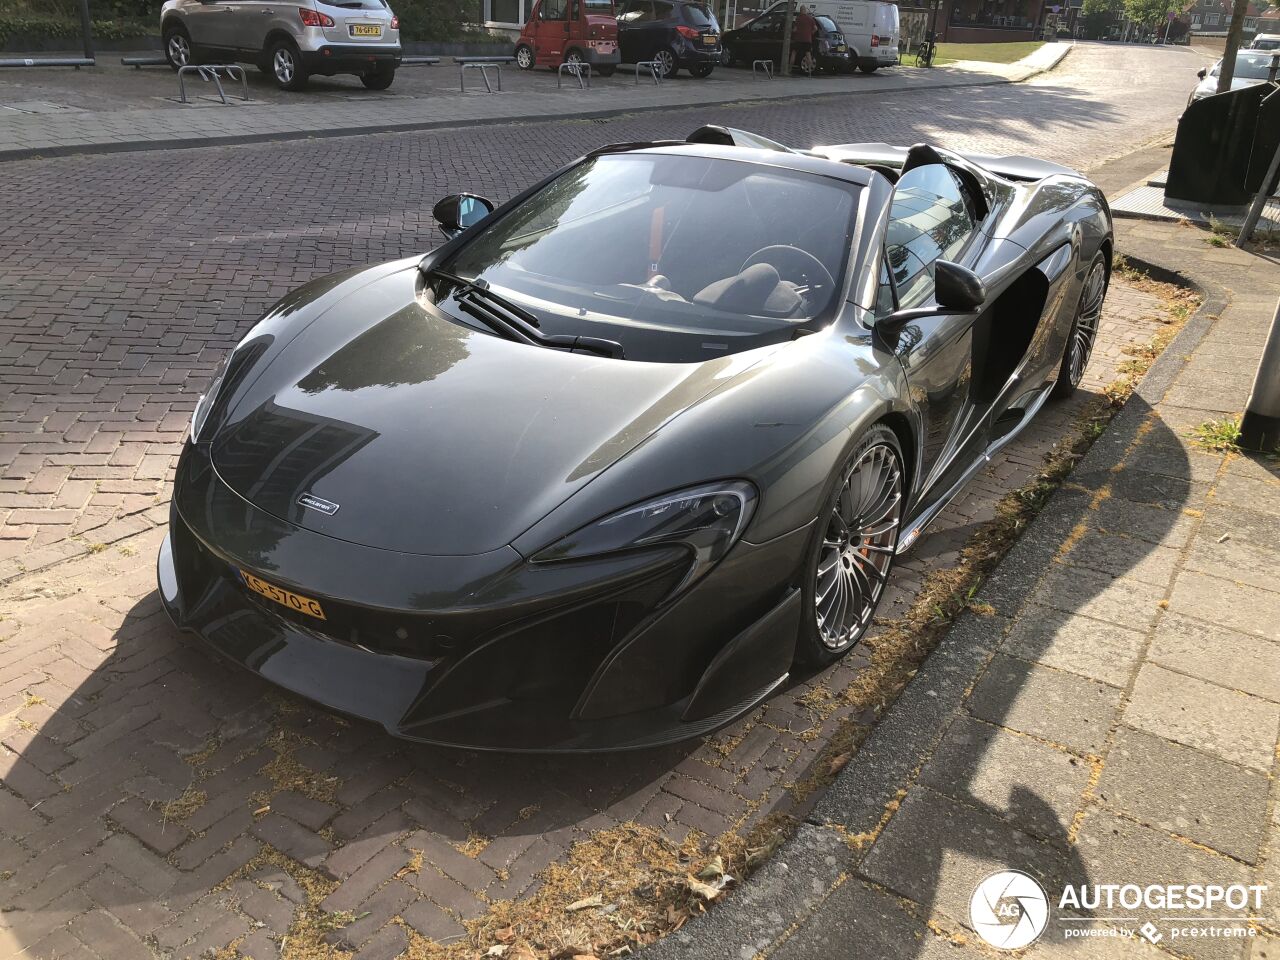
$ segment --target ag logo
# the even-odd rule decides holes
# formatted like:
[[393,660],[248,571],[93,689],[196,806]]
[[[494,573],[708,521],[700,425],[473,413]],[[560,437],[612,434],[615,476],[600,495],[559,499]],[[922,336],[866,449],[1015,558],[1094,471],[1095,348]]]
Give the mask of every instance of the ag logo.
[[999,949],[1014,950],[1027,946],[1039,938],[1047,925],[1049,910],[1047,893],[1036,879],[1019,871],[1008,870],[993,873],[978,884],[970,900],[970,921],[973,928],[986,943]]

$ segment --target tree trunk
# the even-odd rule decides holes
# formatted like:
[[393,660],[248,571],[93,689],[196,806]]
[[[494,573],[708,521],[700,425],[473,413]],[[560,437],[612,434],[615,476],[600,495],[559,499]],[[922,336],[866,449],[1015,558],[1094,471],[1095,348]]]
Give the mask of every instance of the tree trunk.
[[1248,13],[1248,0],[1234,0],[1231,25],[1228,34],[1218,80],[1217,92],[1221,93],[1231,89],[1237,53],[1240,45],[1244,21]]

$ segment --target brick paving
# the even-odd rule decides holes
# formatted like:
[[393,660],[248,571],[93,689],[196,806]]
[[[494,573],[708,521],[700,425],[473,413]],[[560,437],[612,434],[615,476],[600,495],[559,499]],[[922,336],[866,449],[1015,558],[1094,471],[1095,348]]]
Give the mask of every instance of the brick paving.
[[[980,136],[971,124],[960,145],[1003,153],[1038,129],[1040,153],[1075,163],[1115,151],[1118,128],[1146,138],[1159,132],[1150,97],[1139,122],[1120,102],[1089,125],[1029,86],[1026,120],[1011,124],[1008,93],[984,101],[944,94],[889,119],[824,106],[732,108],[595,125],[541,124],[520,128],[521,157],[506,154],[511,132],[489,130],[10,164],[2,172],[16,215],[0,235],[0,361],[7,386],[0,449],[1,571],[8,580],[0,605],[0,957],[198,956],[235,942],[256,960],[275,955],[304,896],[288,866],[302,863],[338,883],[320,906],[361,918],[332,937],[369,958],[400,953],[406,924],[432,940],[446,941],[491,901],[528,895],[542,869],[590,832],[632,819],[677,836],[745,827],[773,812],[805,812],[787,788],[809,772],[839,714],[817,723],[799,701],[816,682],[838,691],[855,679],[863,662],[857,653],[709,741],[615,758],[536,760],[443,751],[391,741],[379,731],[311,709],[216,661],[172,632],[154,594],[153,559],[167,507],[169,471],[194,397],[219,357],[271,300],[311,275],[423,249],[433,198],[460,184],[503,198],[540,171],[604,139],[671,134],[705,121],[734,122],[786,140],[914,139],[932,135],[948,110],[1002,119]],[[1032,476],[1081,401],[1052,406],[973,483],[895,574],[884,613],[903,608],[927,572],[949,563],[973,525],[989,517],[998,497]],[[1088,391],[1112,379],[1125,344],[1146,341],[1159,323],[1151,298],[1118,285],[1111,295]],[[1107,63],[1081,61],[1076,70],[1109,70]],[[421,850],[424,869],[405,871]]]

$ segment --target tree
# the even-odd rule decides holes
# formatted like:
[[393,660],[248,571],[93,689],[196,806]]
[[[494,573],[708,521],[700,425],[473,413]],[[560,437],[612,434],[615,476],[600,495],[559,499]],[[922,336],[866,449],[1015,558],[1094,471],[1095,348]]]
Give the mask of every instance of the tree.
[[1123,11],[1125,4],[1124,0],[1084,0],[1081,13],[1086,17],[1101,16],[1111,14],[1118,14]]
[[1173,4],[1173,0],[1124,0],[1124,7],[1129,19],[1136,23],[1146,26],[1157,27],[1165,21],[1169,10]]
[[1232,17],[1218,79],[1217,93],[1222,93],[1230,90],[1232,86],[1237,55],[1242,35],[1243,22],[1248,13],[1248,0],[1235,0]]

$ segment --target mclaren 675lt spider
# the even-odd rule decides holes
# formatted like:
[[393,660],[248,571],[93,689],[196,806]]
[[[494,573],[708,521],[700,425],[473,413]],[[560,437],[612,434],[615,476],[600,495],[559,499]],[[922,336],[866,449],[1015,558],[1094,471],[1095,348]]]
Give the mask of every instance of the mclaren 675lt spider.
[[279,301],[229,355],[197,405],[177,474],[170,529],[157,563],[162,601],[176,624],[268,681],[409,739],[481,749],[556,751],[630,749],[704,734],[749,711],[802,666],[816,668],[842,657],[868,629],[894,562],[992,453],[1015,436],[1045,402],[1077,389],[1097,335],[1112,259],[1112,216],[1100,191],[1076,172],[1027,157],[962,156],[931,145],[855,144],[796,150],[736,129],[703,126],[686,140],[605,145],[498,206],[470,193],[443,198],[433,211],[448,241],[424,256],[335,274],[306,284]]

